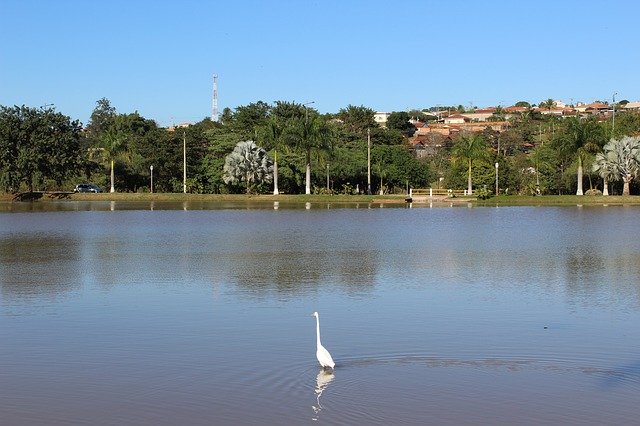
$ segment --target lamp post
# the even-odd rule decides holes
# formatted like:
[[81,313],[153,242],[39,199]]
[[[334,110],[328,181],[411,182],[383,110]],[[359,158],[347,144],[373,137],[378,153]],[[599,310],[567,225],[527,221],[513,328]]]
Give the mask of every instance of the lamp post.
[[153,193],[153,165],[150,165],[150,192]]
[[498,174],[499,164],[497,161],[495,164],[495,168],[496,174],[495,172],[496,177],[495,188],[495,193],[497,197],[499,192],[498,179]]
[[618,94],[615,91],[612,97],[612,104],[613,108],[612,119],[612,137],[615,137],[614,130],[615,132],[615,96]]
[[[305,178],[305,194],[311,194],[311,185],[310,156],[310,150],[309,146],[306,146],[307,153],[306,157]],[[311,102],[304,103],[303,106],[305,109],[305,128],[308,124],[308,111],[307,106],[312,104],[316,101],[309,101]],[[308,144],[308,140],[304,140],[305,144]],[[308,135],[305,135],[305,139],[308,138]]]
[[371,144],[370,129],[367,129],[367,195],[371,195]]
[[186,181],[187,177],[187,173],[186,166],[187,168],[186,159],[186,133],[187,132],[183,131],[183,193],[187,194],[187,185]]

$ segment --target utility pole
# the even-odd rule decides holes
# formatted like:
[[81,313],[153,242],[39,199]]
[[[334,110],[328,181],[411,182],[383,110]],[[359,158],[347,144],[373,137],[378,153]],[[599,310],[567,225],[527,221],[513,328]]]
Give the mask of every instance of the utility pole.
[[187,168],[186,157],[186,133],[187,132],[183,131],[183,191],[186,195],[187,191],[187,185],[186,181],[187,177],[187,171],[186,166]]
[[371,196],[371,143],[370,130],[368,127],[367,132],[367,163],[368,167],[367,184],[367,194]]
[[617,93],[616,91],[613,95],[612,100],[613,111],[612,120],[612,137],[615,137],[614,130],[615,132],[615,97]]

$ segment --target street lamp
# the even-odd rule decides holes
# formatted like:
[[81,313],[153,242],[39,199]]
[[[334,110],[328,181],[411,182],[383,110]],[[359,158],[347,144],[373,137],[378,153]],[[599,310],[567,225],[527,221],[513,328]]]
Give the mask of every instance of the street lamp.
[[618,94],[615,91],[612,97],[612,104],[613,108],[612,121],[612,137],[615,137],[614,131],[615,129],[615,96]]
[[[307,163],[305,169],[305,180],[306,184],[305,187],[305,194],[311,194],[311,183],[310,158],[307,158]],[[307,105],[310,105],[314,103],[314,101],[310,101],[301,105],[305,108],[305,128],[308,124],[308,112]],[[305,138],[304,143],[307,144],[308,142],[308,135],[305,134]],[[307,154],[309,148],[307,146]]]
[[153,165],[150,165],[150,193],[153,193]]
[[370,130],[368,127],[367,132],[367,195],[371,195],[371,143]]
[[495,172],[496,177],[495,188],[495,193],[497,197],[498,195],[499,188],[498,185],[498,175],[499,163],[497,162],[496,161],[495,166],[496,174]]

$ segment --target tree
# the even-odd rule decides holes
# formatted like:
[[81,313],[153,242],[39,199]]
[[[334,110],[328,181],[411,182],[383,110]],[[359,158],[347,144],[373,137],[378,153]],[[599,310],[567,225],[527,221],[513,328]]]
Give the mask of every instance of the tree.
[[598,173],[599,176],[603,178],[603,190],[602,194],[605,196],[609,196],[608,186],[609,182],[616,179],[614,164],[615,159],[612,151],[597,153],[592,167],[594,172]]
[[233,115],[233,126],[237,132],[242,134],[246,137],[255,137],[255,133],[258,128],[264,126],[269,116],[270,107],[266,102],[261,101],[237,107]]
[[452,154],[455,162],[462,160],[467,162],[468,174],[468,194],[472,194],[472,167],[473,161],[480,159],[487,155],[488,148],[482,135],[477,133],[467,133],[469,134],[464,134],[459,137],[453,148]]
[[[226,156],[231,153],[239,141],[242,140],[241,135],[234,133],[228,129],[220,128],[213,128],[202,132],[208,146],[208,150],[202,161],[203,188],[208,192],[215,193],[220,193],[228,189],[224,181],[224,166]],[[175,176],[174,181],[182,181]]]
[[375,110],[362,106],[358,106],[348,105],[347,107],[339,110],[337,117],[342,121],[344,126],[351,132],[358,133],[365,133],[367,129],[377,127],[379,125],[374,121]]
[[110,101],[104,97],[97,101],[96,102],[96,106],[91,114],[89,122],[85,129],[88,135],[94,138],[99,138],[104,133],[105,133],[112,123],[116,115],[116,111],[115,107],[111,106]]
[[604,130],[595,119],[582,120],[578,118],[570,117],[564,122],[564,126],[554,140],[554,144],[560,155],[569,158],[574,158],[577,162],[577,188],[576,195],[583,195],[583,163],[588,154],[597,152],[603,144],[604,138]]
[[270,182],[272,177],[273,169],[272,163],[266,151],[262,148],[256,145],[254,141],[245,141],[239,142],[231,153],[226,157],[224,167],[224,181],[228,184],[237,184],[243,181],[246,185],[246,192],[250,193],[254,186],[263,182]]
[[274,186],[273,191],[273,195],[279,195],[278,180],[278,173],[277,152],[281,142],[283,129],[276,117],[272,116],[267,123],[264,132],[265,142],[272,147],[274,155],[273,166],[273,182]]
[[388,129],[393,130],[397,130],[407,135],[412,134],[415,130],[414,126],[409,122],[410,118],[407,112],[401,111],[403,112],[392,112],[387,119],[386,125]]
[[319,154],[331,150],[332,133],[323,118],[319,116],[314,111],[311,118],[306,113],[304,118],[297,119],[291,122],[291,126],[288,130],[286,137],[292,145],[301,149],[305,152],[305,194],[311,194],[311,156],[314,151]]
[[548,110],[549,111],[555,107],[556,103],[553,99],[550,98],[545,101],[541,102],[539,105],[540,108],[544,108]]
[[81,125],[51,108],[33,108],[16,106],[12,108],[0,107],[0,184],[5,190],[18,191],[22,182],[32,192],[35,186],[45,185],[47,180],[53,180],[59,187],[64,180],[80,171],[80,140]]
[[377,177],[380,182],[380,189],[383,189],[383,179],[389,188],[404,188],[408,181],[412,185],[422,187],[427,186],[432,176],[431,175],[428,165],[416,158],[412,150],[408,144],[401,145],[375,145],[372,149],[372,161],[374,177]]
[[597,171],[603,178],[610,177],[616,180],[623,179],[623,196],[630,194],[630,184],[632,180],[640,174],[640,137],[634,137],[626,136],[620,139],[611,139],[604,147],[604,152],[598,155],[594,167],[594,171]]
[[100,155],[104,162],[110,166],[110,191],[111,193],[115,192],[115,161],[123,156],[127,150],[126,137],[123,131],[115,124],[114,124],[108,128],[106,132],[102,134],[100,141],[100,145],[99,149]]

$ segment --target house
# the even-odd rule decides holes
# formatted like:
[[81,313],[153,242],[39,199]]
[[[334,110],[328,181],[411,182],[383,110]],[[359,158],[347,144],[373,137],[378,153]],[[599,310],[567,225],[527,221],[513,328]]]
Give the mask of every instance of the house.
[[463,115],[459,114],[455,114],[444,118],[444,124],[463,124],[472,120]]
[[589,113],[594,114],[607,111],[612,108],[606,103],[598,102],[594,102],[589,104],[579,104],[574,108],[580,113]]
[[624,110],[630,111],[632,110],[636,111],[640,110],[640,102],[629,102],[624,107],[623,106]]
[[467,112],[460,114],[472,121],[487,121],[497,110],[497,108],[489,107],[491,108],[476,109],[472,112]]
[[433,132],[429,134],[418,135],[408,141],[413,147],[418,158],[436,154],[443,148],[452,146],[452,140],[450,136],[446,136],[442,134]]
[[376,112],[374,115],[374,121],[381,127],[386,127],[386,124],[387,120],[391,114],[392,113],[386,112]]

